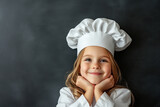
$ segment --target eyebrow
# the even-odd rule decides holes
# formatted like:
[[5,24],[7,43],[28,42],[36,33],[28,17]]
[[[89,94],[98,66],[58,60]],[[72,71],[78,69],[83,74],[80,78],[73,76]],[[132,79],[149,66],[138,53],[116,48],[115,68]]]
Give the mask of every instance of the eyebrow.
[[[103,55],[99,57],[105,57],[109,58],[109,56]],[[92,58],[92,55],[83,55],[85,56],[81,56],[84,57],[91,56]]]

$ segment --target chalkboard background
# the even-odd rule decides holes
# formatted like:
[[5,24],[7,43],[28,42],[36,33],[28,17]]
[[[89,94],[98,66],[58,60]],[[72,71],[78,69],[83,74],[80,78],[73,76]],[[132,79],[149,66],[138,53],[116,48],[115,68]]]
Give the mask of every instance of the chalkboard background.
[[115,58],[121,69],[123,77],[127,82],[135,97],[135,107],[160,107],[160,30],[160,7],[159,9],[160,1],[158,0],[0,0],[0,107],[55,107],[59,96],[59,90],[64,86],[67,75],[72,69],[73,64],[76,57],[76,50],[71,50],[67,45],[66,40],[66,36],[69,30],[77,25],[83,18],[94,18],[103,17],[115,20],[132,38],[133,40],[132,44],[124,51],[115,53]]

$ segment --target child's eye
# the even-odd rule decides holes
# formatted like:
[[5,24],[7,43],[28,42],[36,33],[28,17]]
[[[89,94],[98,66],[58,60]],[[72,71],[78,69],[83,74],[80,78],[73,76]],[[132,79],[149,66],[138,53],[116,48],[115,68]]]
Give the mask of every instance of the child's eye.
[[109,62],[105,59],[101,59],[100,62]]
[[90,62],[92,60],[89,58],[87,58],[84,60]]

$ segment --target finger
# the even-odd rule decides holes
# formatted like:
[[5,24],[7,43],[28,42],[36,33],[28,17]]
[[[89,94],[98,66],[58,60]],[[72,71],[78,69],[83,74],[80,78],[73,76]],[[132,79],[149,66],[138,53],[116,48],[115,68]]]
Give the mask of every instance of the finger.
[[82,76],[78,76],[77,79],[80,79],[81,77]]
[[113,76],[110,78],[111,82],[115,83],[114,82],[114,80]]
[[78,76],[76,82],[77,85],[82,82],[80,81],[83,81],[83,77],[82,76]]
[[114,79],[112,75],[111,75],[109,79],[108,80],[111,85],[114,85]]
[[84,81],[86,79],[84,77],[80,76],[78,76],[78,78],[80,81]]
[[112,76],[111,83],[113,87],[115,84],[114,78]]
[[86,80],[88,80],[86,78],[82,76],[83,79]]
[[109,78],[113,78],[113,74],[112,76],[111,74]]

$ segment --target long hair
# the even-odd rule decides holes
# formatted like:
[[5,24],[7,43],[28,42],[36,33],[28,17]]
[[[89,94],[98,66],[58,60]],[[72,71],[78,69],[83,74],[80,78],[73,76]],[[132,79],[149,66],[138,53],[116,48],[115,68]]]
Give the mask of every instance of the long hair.
[[[65,83],[67,87],[69,87],[73,94],[75,98],[79,98],[81,95],[85,93],[85,91],[77,86],[76,83],[77,77],[81,75],[80,72],[80,65],[82,57],[84,53],[85,47],[79,54],[74,64],[72,72],[69,74],[67,78]],[[113,76],[115,82],[113,87],[107,90],[106,91],[108,95],[110,95],[112,91],[116,89],[117,88],[128,88],[127,85],[123,86],[125,85],[120,85],[122,77],[121,78],[121,74],[120,69],[118,65],[114,59],[114,58],[110,52],[108,51],[107,51],[109,58],[109,59],[111,62],[111,73]],[[134,98],[132,94],[132,102],[131,100],[132,104],[134,102]],[[133,104],[132,105],[133,107]]]

